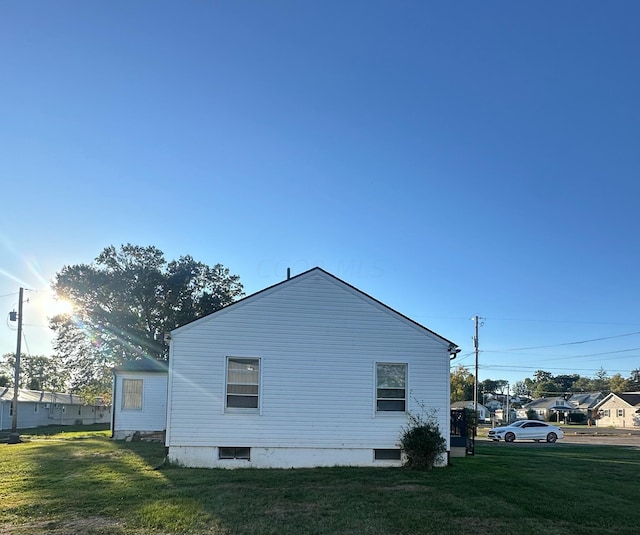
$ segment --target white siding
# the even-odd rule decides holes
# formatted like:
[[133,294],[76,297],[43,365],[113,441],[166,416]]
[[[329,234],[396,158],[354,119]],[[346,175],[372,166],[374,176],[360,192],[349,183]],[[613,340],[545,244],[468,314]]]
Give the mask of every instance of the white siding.
[[[172,459],[187,464],[190,457],[185,448],[214,448],[190,454],[201,460],[190,464],[207,465],[201,458],[216,456],[215,447],[294,448],[315,450],[366,450],[355,464],[374,464],[371,450],[375,448],[396,448],[401,429],[407,422],[405,413],[375,413],[375,362],[399,362],[408,364],[407,394],[409,411],[420,412],[417,402],[435,410],[444,436],[449,440],[449,360],[447,342],[360,293],[321,272],[311,274],[297,278],[180,329],[172,334],[170,404],[167,441]],[[260,410],[225,410],[225,360],[227,356],[261,357]]]
[[[135,432],[160,432],[166,429],[167,374],[155,372],[138,372],[129,371],[116,373],[115,392],[113,403],[114,416],[112,430],[115,439],[119,439],[131,435]],[[142,410],[122,410],[122,383],[124,379],[139,379],[143,380],[142,405]]]

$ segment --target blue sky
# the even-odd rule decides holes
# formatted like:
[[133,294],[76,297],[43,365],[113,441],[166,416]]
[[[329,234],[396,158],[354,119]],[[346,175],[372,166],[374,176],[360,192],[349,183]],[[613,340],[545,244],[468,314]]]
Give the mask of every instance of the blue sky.
[[[638,68],[640,3],[634,2],[555,2],[209,1],[167,2],[143,1],[4,2],[0,8],[0,132],[3,224],[0,228],[0,311],[15,308],[19,286],[41,291],[64,265],[91,262],[105,246],[127,243],[158,246],[169,260],[187,254],[208,264],[221,263],[240,276],[248,295],[282,280],[289,266],[294,274],[318,265],[462,346],[459,363],[473,367],[473,315],[481,315],[479,379],[523,380],[539,369],[592,377],[599,368],[626,376],[640,364],[639,216],[640,76]],[[46,291],[28,292],[24,312],[26,352],[50,354],[45,308]],[[16,330],[4,322],[0,326],[0,354],[15,352]]]

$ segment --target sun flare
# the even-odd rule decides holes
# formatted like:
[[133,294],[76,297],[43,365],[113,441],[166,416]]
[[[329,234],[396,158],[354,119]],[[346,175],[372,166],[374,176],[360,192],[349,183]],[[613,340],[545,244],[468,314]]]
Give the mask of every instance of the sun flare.
[[73,304],[69,300],[52,295],[47,299],[46,306],[46,312],[48,317],[55,317],[55,316],[71,314],[73,311]]

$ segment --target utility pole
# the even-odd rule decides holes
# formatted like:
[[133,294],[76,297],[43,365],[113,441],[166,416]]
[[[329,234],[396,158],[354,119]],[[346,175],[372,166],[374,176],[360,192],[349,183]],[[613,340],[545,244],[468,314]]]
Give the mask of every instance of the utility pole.
[[474,409],[476,416],[478,413],[478,379],[479,343],[478,338],[480,319],[478,314],[471,319],[475,321],[475,334],[473,338],[475,354],[475,362],[474,385]]
[[474,383],[474,411],[477,416],[478,406],[478,351],[479,353],[478,344],[478,335],[479,319],[477,315],[473,319],[475,322],[475,334],[473,338],[473,341],[475,353],[475,360]]
[[19,385],[21,349],[22,328],[23,308],[23,298],[24,288],[19,288],[19,299],[17,321],[18,321],[17,336],[17,346],[15,360],[14,386],[12,415],[12,426],[9,444],[21,443],[20,437],[17,431],[17,425]]

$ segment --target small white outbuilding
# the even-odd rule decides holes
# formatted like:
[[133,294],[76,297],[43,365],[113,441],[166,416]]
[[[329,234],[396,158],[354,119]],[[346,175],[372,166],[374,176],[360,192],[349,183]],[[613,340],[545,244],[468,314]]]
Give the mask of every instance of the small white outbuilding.
[[458,349],[455,344],[320,268],[314,268],[234,303],[207,316],[174,330],[171,334],[166,445],[170,462],[192,467],[256,467],[377,466],[399,465],[402,460],[398,442],[409,412],[434,414],[449,449],[449,390],[450,355]]
[[113,403],[111,425],[112,437],[117,440],[128,439],[136,435],[163,435],[166,430],[168,369],[167,363],[153,359],[141,359],[113,368],[113,388],[112,397]]

